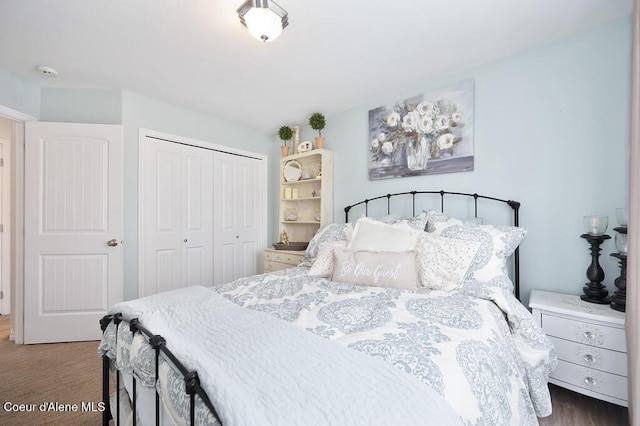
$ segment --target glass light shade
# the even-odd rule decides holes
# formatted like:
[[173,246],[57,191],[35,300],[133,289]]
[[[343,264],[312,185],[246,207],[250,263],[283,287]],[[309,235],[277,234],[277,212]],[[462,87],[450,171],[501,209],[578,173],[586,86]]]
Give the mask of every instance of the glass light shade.
[[628,234],[624,233],[617,232],[615,236],[615,242],[616,248],[620,254],[627,254],[628,248],[628,242],[627,235]]
[[608,216],[584,216],[583,223],[584,228],[585,232],[591,235],[597,236],[602,235],[606,232],[608,224]]
[[253,7],[245,14],[244,19],[249,33],[257,39],[266,42],[270,42],[276,39],[281,33],[283,29],[282,24],[282,18],[270,9],[262,7]]
[[628,226],[628,212],[627,208],[617,208],[615,209],[616,219],[619,226]]

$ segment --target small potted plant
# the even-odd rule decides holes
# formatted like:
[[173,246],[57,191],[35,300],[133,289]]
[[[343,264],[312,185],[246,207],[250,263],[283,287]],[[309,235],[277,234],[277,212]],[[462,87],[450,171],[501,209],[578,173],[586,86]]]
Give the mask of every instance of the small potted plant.
[[281,146],[282,157],[288,156],[288,152],[289,148],[287,145],[287,141],[291,140],[293,133],[292,128],[286,125],[284,125],[279,128],[278,134],[279,138],[283,141],[283,146]]
[[322,113],[316,112],[309,117],[309,123],[311,128],[318,131],[318,135],[315,139],[316,143],[316,148],[323,148],[324,144],[324,137],[322,137],[321,132],[325,127],[326,124],[325,117]]

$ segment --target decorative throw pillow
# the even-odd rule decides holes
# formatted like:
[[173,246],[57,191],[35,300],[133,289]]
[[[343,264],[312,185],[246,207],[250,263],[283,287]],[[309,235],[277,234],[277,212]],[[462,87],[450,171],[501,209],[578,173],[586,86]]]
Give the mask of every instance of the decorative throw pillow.
[[461,285],[480,246],[480,242],[453,239],[427,233],[423,233],[419,238],[416,248],[416,262],[420,286],[435,290],[450,291]]
[[436,222],[446,222],[450,220],[456,221],[461,223],[465,225],[483,225],[483,217],[474,217],[462,219],[453,218],[441,212],[436,210],[431,209],[424,212],[426,221],[425,231],[433,232],[434,228]]
[[364,217],[357,220],[350,242],[347,247],[351,250],[388,251],[394,251],[399,252],[413,250],[415,247],[417,239],[421,232],[410,228],[407,224],[401,223],[392,225],[386,224]]
[[466,224],[458,219],[452,218],[440,212],[434,211],[428,211],[428,230],[436,235],[463,240],[480,242],[481,245],[470,267],[474,279],[485,283],[497,279],[501,280],[508,275],[506,264],[508,257],[512,255],[515,250],[526,235],[527,231],[523,228],[505,225],[488,225]]
[[347,224],[330,224],[318,230],[309,243],[305,252],[304,261],[299,265],[310,267],[318,254],[319,245],[324,242],[346,241],[347,236],[344,232],[353,226],[349,223]]
[[397,252],[354,251],[338,247],[333,249],[334,265],[331,280],[358,285],[381,287],[389,287],[401,289],[418,289],[415,262],[415,251]]
[[398,214],[391,214],[379,217],[378,217],[374,220],[376,220],[383,223],[389,224],[393,224],[402,220],[402,217]]
[[318,253],[308,272],[309,275],[330,277],[333,271],[334,261],[333,251],[335,247],[346,248],[347,242],[342,240],[340,241],[328,241],[319,244]]
[[412,228],[417,229],[422,231],[426,231],[427,224],[428,220],[427,211],[422,210],[422,212],[407,221],[407,222]]

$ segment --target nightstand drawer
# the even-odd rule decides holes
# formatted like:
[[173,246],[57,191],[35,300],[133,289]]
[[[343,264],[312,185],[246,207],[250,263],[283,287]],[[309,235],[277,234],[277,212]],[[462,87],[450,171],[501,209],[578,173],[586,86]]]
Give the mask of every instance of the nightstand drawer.
[[265,261],[270,261],[289,264],[289,265],[296,266],[301,263],[304,259],[304,251],[301,251],[300,254],[295,254],[288,252],[284,252],[280,253],[276,251],[271,251],[265,250],[264,257]]
[[547,335],[585,344],[587,345],[600,347],[626,353],[626,343],[625,330],[622,328],[611,327],[563,318],[546,313],[542,315],[542,328]]
[[551,375],[551,377],[560,381],[594,392],[627,401],[627,379],[628,378],[584,367],[559,360],[557,368]]
[[265,260],[264,265],[264,272],[272,272],[289,268],[293,267],[293,265],[284,263],[269,261]]
[[627,359],[625,353],[587,345],[553,337],[548,336],[556,349],[557,353],[559,359],[590,368],[616,374],[627,377]]

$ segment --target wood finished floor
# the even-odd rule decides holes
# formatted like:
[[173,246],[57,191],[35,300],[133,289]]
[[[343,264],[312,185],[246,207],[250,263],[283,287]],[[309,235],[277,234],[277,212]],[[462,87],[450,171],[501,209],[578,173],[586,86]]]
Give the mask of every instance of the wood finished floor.
[[[101,397],[101,360],[96,351],[98,342],[85,342],[35,345],[16,345],[8,340],[10,329],[9,316],[0,316],[0,404],[0,425],[101,425],[101,413],[81,412],[61,413],[47,412],[23,413],[7,412],[1,408],[7,401],[20,404],[40,404],[45,401],[79,405],[83,402],[99,402]],[[542,426],[628,426],[628,416],[626,408],[594,399],[550,384],[553,406],[553,415],[539,420]]]

